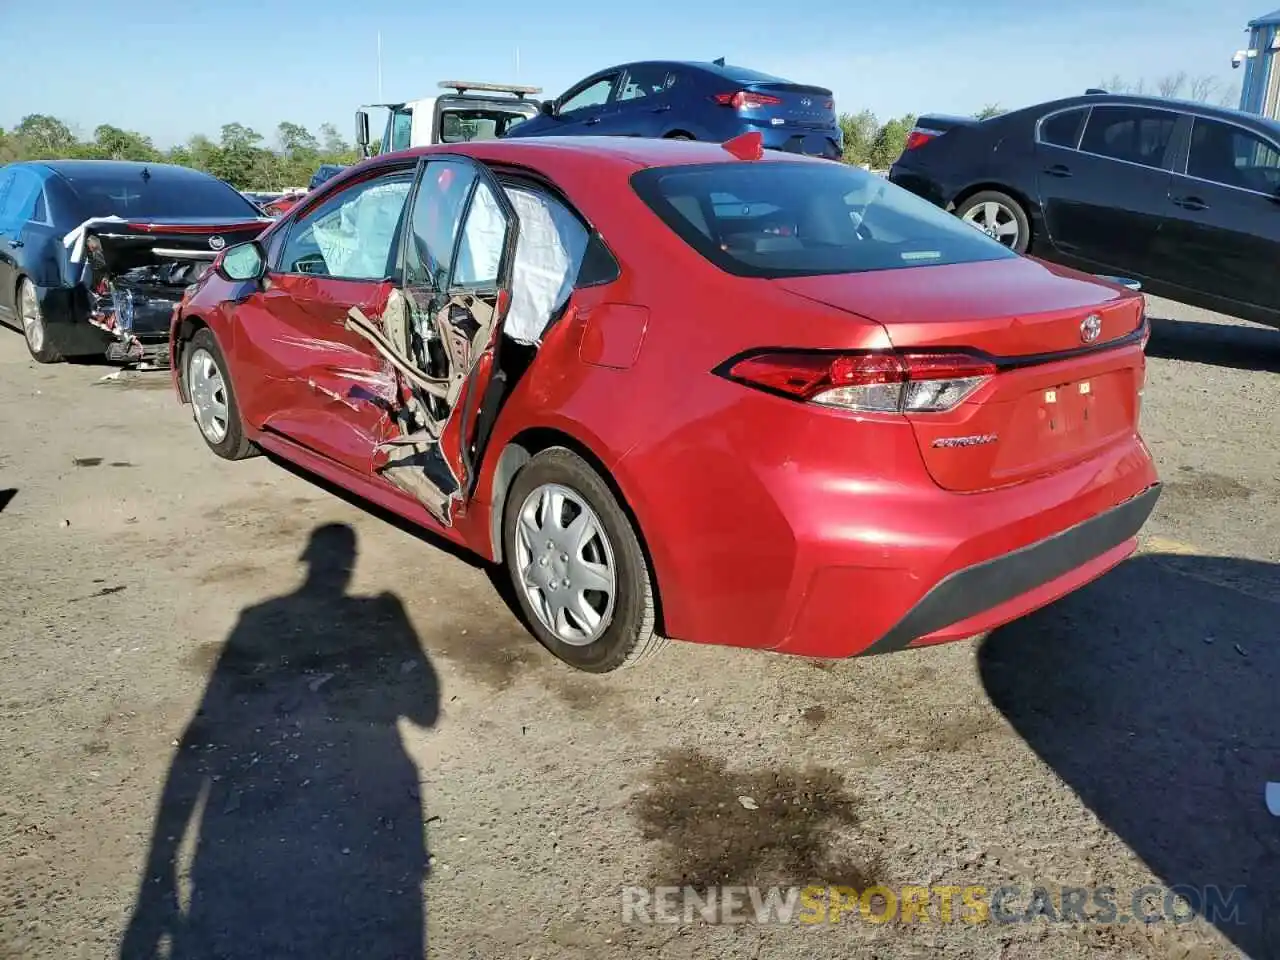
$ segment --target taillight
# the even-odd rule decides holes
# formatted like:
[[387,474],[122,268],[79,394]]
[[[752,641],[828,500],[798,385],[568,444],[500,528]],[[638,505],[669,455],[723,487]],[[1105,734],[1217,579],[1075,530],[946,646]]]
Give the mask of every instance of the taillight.
[[714,95],[713,99],[717,104],[731,107],[736,110],[749,109],[759,107],[780,105],[782,100],[774,96],[746,91],[738,91],[733,93],[723,93]]
[[940,135],[941,132],[925,128],[915,127],[908,135],[906,142],[905,149],[910,150],[914,149],[935,138]]
[[772,351],[750,355],[735,362],[721,373],[734,381],[794,399],[857,412],[882,413],[912,413],[937,412],[953,409],[997,373],[995,364],[986,358],[963,353],[887,352],[833,353]]

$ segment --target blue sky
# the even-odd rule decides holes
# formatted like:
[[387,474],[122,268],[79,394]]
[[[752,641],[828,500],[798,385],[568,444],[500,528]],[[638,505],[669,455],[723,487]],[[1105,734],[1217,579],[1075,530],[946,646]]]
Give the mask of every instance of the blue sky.
[[163,148],[199,132],[215,136],[223,122],[240,121],[271,137],[282,119],[316,128],[328,120],[349,138],[354,108],[377,97],[377,33],[383,32],[383,92],[388,101],[431,95],[440,79],[512,80],[541,86],[552,96],[595,68],[646,58],[711,59],[716,57],[835,90],[838,110],[870,108],[883,118],[908,112],[973,112],[988,102],[1013,107],[1078,92],[1114,75],[1152,78],[1179,71],[1218,75],[1224,87],[1238,85],[1242,72],[1230,70],[1230,55],[1245,44],[1244,25],[1280,0],[1236,0],[884,0],[809,0],[801,4],[761,0],[651,0],[643,4],[607,4],[576,0],[530,4],[506,0],[458,4],[364,0],[57,0],[57,27],[42,3],[0,0],[0,61],[11,66],[0,89],[0,126],[10,128],[28,112],[53,113],[86,135],[103,122],[147,133]]

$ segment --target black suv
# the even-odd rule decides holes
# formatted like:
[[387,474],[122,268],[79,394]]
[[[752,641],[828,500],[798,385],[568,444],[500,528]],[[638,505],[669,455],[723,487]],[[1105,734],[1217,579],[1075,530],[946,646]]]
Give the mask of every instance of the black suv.
[[889,172],[891,181],[946,208],[1016,250],[1076,267],[1137,278],[1148,291],[1280,328],[1280,123],[1235,110],[1162,98],[1089,92],[1080,96],[1037,105],[981,121],[936,115],[920,117],[904,152]]

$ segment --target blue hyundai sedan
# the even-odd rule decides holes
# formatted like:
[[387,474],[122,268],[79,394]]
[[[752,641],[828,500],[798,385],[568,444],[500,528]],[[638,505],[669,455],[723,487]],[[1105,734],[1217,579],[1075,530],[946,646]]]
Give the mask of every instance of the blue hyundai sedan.
[[831,89],[798,83],[745,68],[725,64],[723,59],[712,62],[639,62],[614,67],[592,74],[556,99],[542,103],[541,114],[508,129],[504,137],[597,135],[689,139],[722,142],[744,133],[760,131],[766,148],[836,159],[842,155],[842,138]]

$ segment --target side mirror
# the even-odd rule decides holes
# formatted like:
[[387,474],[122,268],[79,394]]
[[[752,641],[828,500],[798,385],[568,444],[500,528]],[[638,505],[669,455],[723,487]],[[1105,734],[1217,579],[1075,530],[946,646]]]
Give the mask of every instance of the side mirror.
[[542,101],[540,109],[543,115],[550,117],[555,117],[557,108],[556,101],[552,100]]
[[263,250],[256,241],[249,241],[227,249],[218,265],[218,272],[226,279],[233,282],[243,282],[261,279],[265,272],[266,265]]
[[356,127],[355,138],[356,144],[362,156],[367,156],[370,139],[370,135],[369,118],[367,112],[361,109],[356,111],[355,117]]

